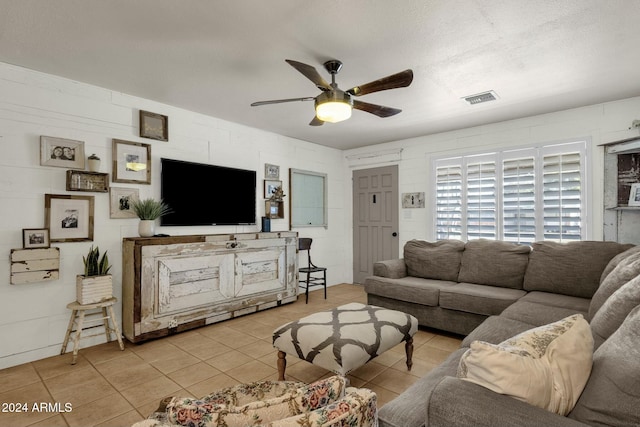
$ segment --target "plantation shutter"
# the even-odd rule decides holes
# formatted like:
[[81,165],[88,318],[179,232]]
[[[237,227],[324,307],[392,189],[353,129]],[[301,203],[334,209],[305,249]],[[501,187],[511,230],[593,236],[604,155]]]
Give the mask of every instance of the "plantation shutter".
[[581,167],[581,156],[579,152],[558,154],[543,156],[543,199],[544,211],[543,215],[544,239],[557,241],[580,240],[582,235],[582,196]]
[[462,169],[460,164],[455,164],[436,167],[436,236],[438,240],[449,239],[462,239]]
[[503,214],[503,240],[518,243],[531,243],[536,240],[535,177],[535,168],[534,157],[508,159],[503,161],[503,204],[502,208]]
[[467,187],[466,208],[467,239],[477,239],[481,238],[492,239],[496,239],[496,164],[494,160],[489,162],[469,162],[467,165],[467,176],[466,183]]

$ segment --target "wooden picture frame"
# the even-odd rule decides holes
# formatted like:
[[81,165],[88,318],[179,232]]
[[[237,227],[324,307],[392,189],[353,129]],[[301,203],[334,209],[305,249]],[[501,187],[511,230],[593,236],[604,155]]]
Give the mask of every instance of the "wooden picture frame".
[[68,170],[66,176],[66,191],[101,192],[109,192],[109,175],[106,173]]
[[49,229],[45,228],[39,228],[35,229],[22,229],[23,249],[46,248],[50,248],[50,242]]
[[113,171],[112,169],[113,182],[126,183],[151,184],[151,146],[147,144],[121,140],[113,138],[112,153]]
[[275,180],[279,179],[279,166],[271,164],[265,164],[265,179],[271,179]]
[[630,193],[628,202],[628,206],[632,207],[640,207],[640,183],[633,183],[632,185],[631,183]]
[[61,167],[73,169],[85,169],[85,161],[84,142],[75,140],[46,136],[40,136],[40,165],[45,166]]
[[130,188],[110,187],[110,218],[116,219],[133,218],[137,218],[137,216],[131,208],[131,202],[134,200],[139,200],[139,190],[136,188]]
[[141,137],[153,139],[161,141],[168,141],[168,117],[164,115],[154,113],[146,111],[140,110],[139,113],[140,128],[139,135]]
[[94,196],[61,195],[45,194],[45,228],[49,228],[50,242],[68,242],[93,241],[94,227]]
[[282,181],[278,180],[264,180],[264,198],[269,199],[273,194],[277,188],[282,188]]

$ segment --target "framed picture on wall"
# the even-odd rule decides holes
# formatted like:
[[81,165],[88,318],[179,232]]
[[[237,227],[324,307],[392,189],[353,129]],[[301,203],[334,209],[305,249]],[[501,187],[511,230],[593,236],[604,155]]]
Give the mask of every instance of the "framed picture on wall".
[[279,179],[279,166],[271,164],[265,164],[265,179],[271,179],[275,180]]
[[110,193],[110,218],[136,218],[137,216],[131,208],[131,203],[135,200],[139,200],[139,190],[136,188],[124,188],[112,187],[109,189]]
[[282,181],[278,180],[264,180],[264,196],[265,198],[269,198],[273,195],[277,188],[281,188],[282,186]]
[[631,185],[630,194],[628,204],[628,206],[640,206],[640,183],[635,183]]
[[85,163],[84,142],[75,140],[45,136],[40,136],[40,164],[43,166],[63,167],[69,169],[85,169]]
[[45,228],[49,228],[50,242],[66,242],[89,241],[93,241],[94,223],[94,196],[59,195],[49,194],[45,194]]
[[151,184],[151,146],[147,144],[121,140],[113,139],[112,153],[113,165],[112,177],[113,182],[126,183]]
[[40,228],[36,229],[23,229],[23,249],[42,248],[50,248],[50,243],[49,230],[46,228]]
[[140,110],[140,137],[148,138],[163,141],[168,141],[168,117],[164,115],[154,113],[146,111]]

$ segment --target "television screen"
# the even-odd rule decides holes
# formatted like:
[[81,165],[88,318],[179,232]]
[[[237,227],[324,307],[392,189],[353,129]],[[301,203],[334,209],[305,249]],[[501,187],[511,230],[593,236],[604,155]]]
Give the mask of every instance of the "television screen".
[[161,217],[161,225],[166,226],[213,225],[240,225],[256,223],[256,175],[255,171],[161,158],[161,197],[173,212]]

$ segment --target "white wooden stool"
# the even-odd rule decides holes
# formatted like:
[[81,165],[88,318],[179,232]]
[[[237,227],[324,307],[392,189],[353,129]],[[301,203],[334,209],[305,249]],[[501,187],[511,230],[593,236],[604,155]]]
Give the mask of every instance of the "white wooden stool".
[[[86,336],[81,336],[83,330],[104,327],[106,336],[107,342],[111,342],[111,333],[115,334],[121,350],[124,350],[124,345],[113,308],[114,303],[118,300],[114,297],[107,300],[96,303],[83,305],[75,301],[68,304],[67,308],[73,310],[62,346],[61,355],[65,354],[70,338],[72,332],[75,332],[74,339],[72,364],[76,364],[79,342],[81,339],[101,335],[101,333],[98,333]],[[100,312],[86,313],[86,312],[100,309]],[[102,316],[93,320],[88,318],[94,316]],[[109,325],[109,318],[113,324],[113,329]],[[74,323],[77,328],[74,329]]]

